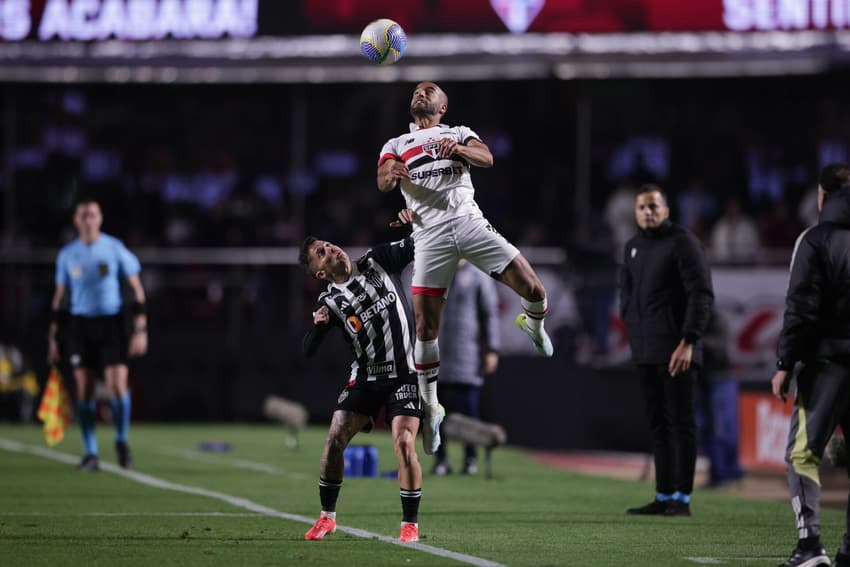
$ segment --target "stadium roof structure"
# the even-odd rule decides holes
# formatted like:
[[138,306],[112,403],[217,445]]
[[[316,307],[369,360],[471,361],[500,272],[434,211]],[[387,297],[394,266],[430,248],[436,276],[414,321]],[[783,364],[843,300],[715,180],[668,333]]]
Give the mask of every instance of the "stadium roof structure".
[[358,38],[350,35],[237,38],[218,40],[95,41],[91,42],[49,41],[0,42],[0,81],[38,83],[327,83],[412,81],[425,75],[438,80],[488,80],[650,78],[801,75],[818,74],[850,64],[850,31],[813,30],[807,31],[585,34],[552,33],[540,34],[458,34],[418,35],[411,38],[403,61],[390,66],[373,65],[360,55]]

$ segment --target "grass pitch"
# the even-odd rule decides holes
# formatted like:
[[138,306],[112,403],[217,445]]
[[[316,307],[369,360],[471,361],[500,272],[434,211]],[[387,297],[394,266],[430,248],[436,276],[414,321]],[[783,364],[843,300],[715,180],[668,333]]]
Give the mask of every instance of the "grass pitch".
[[[0,564],[12,566],[101,565],[210,565],[387,566],[489,564],[518,566],[581,565],[673,566],[705,564],[763,566],[776,564],[788,556],[796,538],[790,506],[785,503],[752,501],[706,491],[694,493],[692,518],[628,517],[623,509],[646,502],[654,494],[651,484],[590,477],[567,472],[538,463],[530,452],[509,448],[494,452],[495,478],[429,475],[431,460],[420,453],[425,471],[420,518],[421,547],[394,544],[402,514],[396,479],[345,479],[337,508],[339,525],[355,529],[330,535],[322,542],[306,542],[302,536],[318,513],[318,461],[326,431],[320,427],[303,432],[299,450],[286,449],[283,430],[273,425],[167,425],[137,424],[130,429],[135,465],[130,475],[108,465],[115,462],[111,427],[98,426],[103,472],[81,474],[73,470],[81,452],[78,429],[72,428],[55,450],[47,450],[39,427],[0,425]],[[822,510],[823,541],[833,553],[844,532],[844,513],[837,510]],[[378,447],[381,472],[396,468],[388,432],[377,432],[354,439]],[[218,439],[232,446],[227,452],[202,452],[200,443]],[[456,461],[461,447],[449,447]]]

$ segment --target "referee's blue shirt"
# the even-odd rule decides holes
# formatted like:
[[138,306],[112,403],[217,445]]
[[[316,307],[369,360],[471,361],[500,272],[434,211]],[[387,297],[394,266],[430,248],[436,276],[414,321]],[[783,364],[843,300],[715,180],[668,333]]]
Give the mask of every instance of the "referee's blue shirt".
[[89,317],[115,315],[120,312],[122,304],[120,280],[139,273],[141,268],[138,259],[119,240],[102,232],[92,244],[85,244],[79,238],[72,241],[61,249],[56,260],[56,284],[64,285],[70,289],[70,303],[72,315]]

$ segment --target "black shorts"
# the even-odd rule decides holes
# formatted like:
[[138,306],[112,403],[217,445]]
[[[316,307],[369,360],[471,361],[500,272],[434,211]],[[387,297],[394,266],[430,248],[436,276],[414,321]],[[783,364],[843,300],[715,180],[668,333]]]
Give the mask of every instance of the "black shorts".
[[91,317],[75,316],[71,319],[70,334],[70,362],[73,368],[84,368],[94,371],[100,371],[107,366],[127,363],[128,341],[122,314],[110,316]]
[[369,382],[363,381],[350,382],[343,390],[338,397],[336,409],[369,416],[376,421],[382,408],[386,408],[386,421],[390,424],[395,416],[409,416],[421,418],[422,414],[421,403],[418,390],[418,382],[415,374],[409,374],[407,378],[383,379]]

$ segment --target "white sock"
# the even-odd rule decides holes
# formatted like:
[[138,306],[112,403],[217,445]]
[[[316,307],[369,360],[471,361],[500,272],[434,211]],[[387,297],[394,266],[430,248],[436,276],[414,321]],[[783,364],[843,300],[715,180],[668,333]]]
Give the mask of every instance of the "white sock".
[[521,298],[521,304],[526,314],[526,324],[531,331],[538,333],[544,328],[544,319],[548,309],[548,304],[545,296],[541,301],[531,302]]
[[335,520],[336,514],[335,512],[330,512],[322,511],[320,516],[326,517],[332,520]]
[[421,341],[417,339],[414,349],[414,356],[421,401],[428,408],[434,408],[438,405],[437,390],[437,380],[440,364],[438,340]]
[[423,381],[423,378],[418,378],[419,384],[420,395],[423,405],[432,414],[436,413],[439,403],[437,393],[437,381],[427,382],[427,380]]

